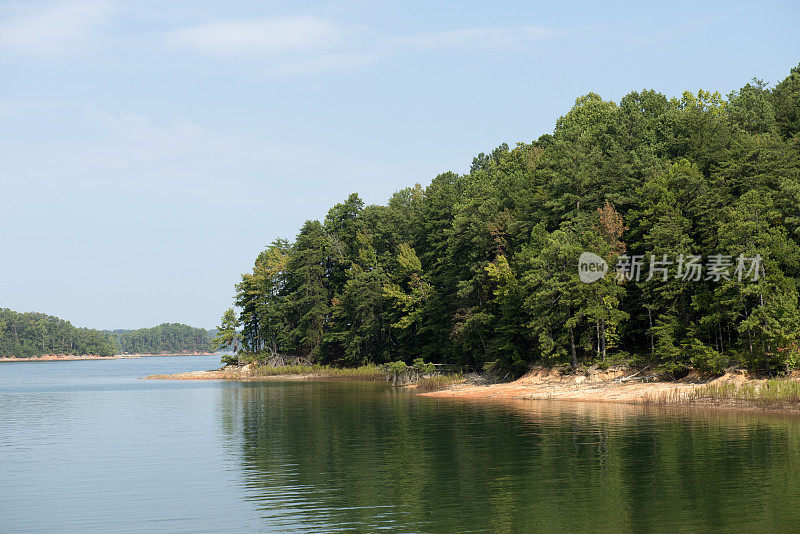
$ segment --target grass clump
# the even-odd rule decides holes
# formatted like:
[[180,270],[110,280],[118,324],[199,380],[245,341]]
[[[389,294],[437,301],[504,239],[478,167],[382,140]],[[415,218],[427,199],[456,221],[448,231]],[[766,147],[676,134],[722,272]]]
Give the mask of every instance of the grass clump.
[[345,380],[379,381],[386,379],[386,374],[382,367],[374,364],[368,364],[357,367],[351,368],[339,368],[327,367],[322,372],[325,377],[330,378],[337,378]]
[[800,381],[784,378],[776,378],[758,382],[745,382],[738,384],[733,382],[715,383],[710,383],[690,389],[686,388],[676,388],[656,396],[646,396],[642,404],[655,405],[671,405],[709,403],[719,405],[746,405],[764,408],[774,408],[792,406],[800,406]]
[[352,368],[339,368],[316,364],[306,365],[299,365],[271,366],[258,366],[254,371],[254,375],[259,376],[287,376],[310,375],[316,378],[351,380],[372,381],[385,380],[386,374],[381,367],[373,364],[369,364]]
[[417,383],[417,389],[420,391],[434,391],[443,389],[460,382],[464,380],[460,374],[439,374],[420,379]]
[[271,376],[294,375],[310,375],[321,371],[325,368],[320,365],[295,365],[275,366],[263,365],[256,367],[253,374],[260,376]]
[[383,365],[367,364],[356,367],[334,367],[325,365],[304,363],[289,365],[256,365],[252,372],[253,376],[277,377],[282,376],[307,376],[313,379],[367,381],[380,381],[389,380],[396,385],[416,382],[419,390],[424,391],[431,391],[443,389],[462,380],[462,375],[457,373],[438,374],[434,365],[425,363],[421,360],[414,362],[414,366],[409,366],[401,361],[392,362]]
[[733,383],[709,384],[696,388],[688,393],[687,397],[692,400],[707,400],[723,402],[741,402],[758,406],[768,407],[800,404],[800,382],[791,379],[775,378],[763,382],[759,384],[749,383],[737,384]]

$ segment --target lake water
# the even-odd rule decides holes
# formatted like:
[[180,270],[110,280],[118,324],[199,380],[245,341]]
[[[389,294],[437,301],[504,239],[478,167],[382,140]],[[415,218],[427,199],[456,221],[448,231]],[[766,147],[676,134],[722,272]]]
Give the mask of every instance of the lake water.
[[0,532],[136,532],[383,532],[688,531],[800,531],[800,419],[789,417],[725,412],[669,411],[624,406],[533,401],[492,404],[423,398],[379,384],[270,382],[256,383],[137,380],[141,376],[217,367],[216,356],[143,358],[127,360],[0,364]]

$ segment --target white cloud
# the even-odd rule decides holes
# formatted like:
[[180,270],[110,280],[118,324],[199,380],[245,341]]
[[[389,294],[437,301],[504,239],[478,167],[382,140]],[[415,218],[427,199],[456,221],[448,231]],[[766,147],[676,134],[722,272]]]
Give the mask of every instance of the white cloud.
[[302,51],[331,48],[342,43],[346,33],[344,29],[332,21],[314,17],[298,16],[293,17],[216,21],[204,24],[177,29],[167,35],[168,42],[177,46],[194,50],[212,56],[233,57],[242,56],[246,57],[269,55],[291,51]]
[[386,36],[373,29],[343,23],[330,19],[306,16],[213,21],[203,24],[176,29],[166,34],[166,40],[171,46],[190,50],[211,57],[248,59],[265,61],[264,72],[275,76],[292,76],[353,69],[387,56],[409,50],[452,49],[475,47],[503,47],[553,39],[566,34],[563,30],[540,26],[482,27],[426,32],[397,36]]
[[51,56],[68,54],[88,44],[94,32],[107,22],[110,7],[105,1],[79,0],[26,8],[5,8],[0,14],[0,50],[5,54],[12,54],[28,56]]
[[453,48],[469,46],[506,46],[521,43],[527,41],[538,41],[547,40],[559,37],[565,33],[561,30],[542,26],[522,26],[518,27],[481,27],[451,30],[422,32],[394,38],[389,41],[396,45],[430,49],[441,48]]

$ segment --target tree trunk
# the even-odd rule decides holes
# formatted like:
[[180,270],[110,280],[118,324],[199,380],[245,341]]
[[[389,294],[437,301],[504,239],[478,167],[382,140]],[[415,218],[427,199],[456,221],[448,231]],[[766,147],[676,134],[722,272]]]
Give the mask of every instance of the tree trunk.
[[601,319],[601,326],[602,330],[601,331],[602,353],[602,361],[605,361],[607,353],[607,345],[605,329],[605,323],[604,319]]
[[600,330],[600,320],[598,319],[596,323],[596,353],[596,357],[599,358],[601,354]]
[[[576,353],[574,333],[573,328],[569,325],[568,329],[570,337],[570,346],[572,362],[572,366],[573,370],[577,370],[578,364]],[[571,308],[569,305],[567,306],[568,318],[571,319]]]
[[570,344],[572,363],[573,370],[577,370],[578,364],[576,353],[574,334],[573,328],[569,327],[570,340]]

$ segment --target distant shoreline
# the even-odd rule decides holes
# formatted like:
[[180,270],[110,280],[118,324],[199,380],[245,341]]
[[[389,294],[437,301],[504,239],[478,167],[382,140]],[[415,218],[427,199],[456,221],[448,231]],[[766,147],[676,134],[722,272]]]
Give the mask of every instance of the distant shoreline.
[[151,353],[123,354],[119,354],[110,356],[88,355],[43,355],[24,358],[18,357],[0,357],[0,363],[7,362],[45,362],[68,361],[97,360],[106,360],[133,359],[147,357],[172,356],[199,356],[214,355],[214,353],[200,352],[189,352],[187,353],[161,353],[157,354]]

